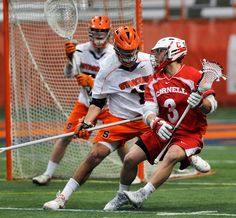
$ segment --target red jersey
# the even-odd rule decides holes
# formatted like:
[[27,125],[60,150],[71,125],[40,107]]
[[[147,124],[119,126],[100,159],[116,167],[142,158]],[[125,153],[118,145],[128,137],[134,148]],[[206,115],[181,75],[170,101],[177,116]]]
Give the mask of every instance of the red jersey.
[[[150,79],[145,91],[145,101],[153,102],[157,103],[159,108],[159,112],[158,116],[169,122],[175,126],[185,109],[188,105],[187,100],[192,90],[197,88],[198,81],[201,79],[202,73],[196,69],[190,66],[182,65],[181,69],[173,76],[168,76],[162,71],[153,75]],[[206,116],[198,108],[194,108],[189,111],[176,132],[176,134],[180,134],[199,133],[201,136],[205,133],[207,125]],[[204,94],[204,97],[215,92],[212,90]]]

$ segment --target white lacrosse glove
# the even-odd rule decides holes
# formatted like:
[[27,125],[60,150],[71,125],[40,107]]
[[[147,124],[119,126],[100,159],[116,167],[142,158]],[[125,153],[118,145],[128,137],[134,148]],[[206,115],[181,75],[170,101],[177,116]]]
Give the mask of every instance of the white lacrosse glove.
[[193,91],[188,98],[187,101],[191,108],[199,107],[202,103],[203,99],[203,98],[202,94],[197,91]]
[[150,123],[151,130],[152,129],[153,129],[161,139],[165,141],[171,138],[172,134],[172,131],[171,130],[173,129],[172,125],[169,124],[171,123],[166,122],[164,119],[156,117],[154,121]]

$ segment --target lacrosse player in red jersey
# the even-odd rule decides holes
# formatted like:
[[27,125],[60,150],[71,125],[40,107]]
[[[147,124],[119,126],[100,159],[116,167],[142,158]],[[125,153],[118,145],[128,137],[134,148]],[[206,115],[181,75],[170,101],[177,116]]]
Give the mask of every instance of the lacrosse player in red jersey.
[[[68,61],[65,67],[64,73],[66,77],[70,78],[74,78],[77,80],[79,87],[79,96],[69,117],[65,124],[64,132],[67,133],[74,131],[79,119],[80,119],[86,115],[88,110],[89,104],[91,100],[91,91],[94,83],[94,79],[96,76],[100,68],[100,62],[106,58],[110,54],[115,53],[113,46],[109,42],[110,33],[111,29],[110,20],[107,16],[94,16],[90,21],[88,32],[89,34],[90,41],[82,44],[77,44],[73,41],[69,41],[65,43],[65,49]],[[58,140],[55,145],[53,150],[45,172],[41,175],[37,176],[32,179],[33,183],[40,185],[45,185],[49,183],[53,175],[53,174],[64,155],[67,147],[70,143],[73,137],[67,137]],[[124,146],[119,149],[118,152],[122,161],[129,148]],[[105,117],[105,110],[103,110],[97,118],[98,119],[103,120]],[[77,66],[74,66],[72,62],[73,55]],[[89,139],[90,134],[89,133],[85,139]]]
[[[187,52],[187,48],[184,40],[173,37],[167,37],[159,40],[152,50],[152,59],[156,71],[150,79],[145,91],[145,104],[143,114],[144,122],[152,129],[142,135],[126,156],[124,162],[121,172],[120,184],[126,187],[130,185],[135,176],[134,172],[138,164],[147,159],[152,165],[157,157],[166,145],[168,141],[172,136],[173,128],[177,123],[179,119],[187,107],[191,108],[174,134],[170,144],[153,174],[149,182],[142,188],[136,192],[124,191],[123,193],[128,199],[132,205],[138,208],[142,206],[144,200],[161,185],[168,179],[176,163],[180,162],[180,169],[184,169],[191,164],[191,156],[200,152],[203,146],[202,138],[207,128],[206,114],[216,111],[217,105],[214,95],[214,91],[211,89],[203,93],[197,92],[198,82],[202,78],[202,73],[194,68],[181,63]],[[105,206],[105,209],[112,203],[114,199]]]

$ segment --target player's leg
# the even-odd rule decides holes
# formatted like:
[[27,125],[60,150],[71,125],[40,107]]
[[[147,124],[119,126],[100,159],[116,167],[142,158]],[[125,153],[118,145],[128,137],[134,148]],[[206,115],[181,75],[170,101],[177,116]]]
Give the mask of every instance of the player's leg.
[[[122,162],[123,163],[125,155],[128,154],[129,150],[129,146],[130,145],[126,144],[125,145],[118,148],[117,150],[118,156],[119,154],[120,159]],[[142,182],[138,175],[138,171],[137,174],[133,182],[131,183],[134,184],[138,184]]]
[[44,209],[51,210],[55,210],[64,208],[66,203],[74,191],[82,185],[89,177],[95,167],[98,166],[105,157],[110,154],[111,151],[110,148],[100,143],[96,143],[92,148],[85,159],[81,162],[79,166],[76,170],[72,178],[70,178],[63,190],[62,192],[57,195],[56,199],[53,200],[45,203],[43,206]]
[[166,181],[169,177],[176,163],[186,158],[186,155],[184,149],[183,149],[177,145],[172,145],[168,150],[162,161],[159,163],[150,180],[144,187],[135,192],[124,191],[125,194],[129,200],[132,205],[137,208],[141,207],[145,199],[147,199],[149,195],[153,192]]
[[116,196],[110,201],[105,205],[104,210],[107,211],[115,211],[117,210],[124,205],[128,203],[128,199],[126,197],[123,192],[129,190],[130,185],[131,185],[135,178],[137,174],[137,168],[138,164],[145,160],[146,160],[146,155],[145,153],[138,145],[134,144],[127,155],[125,157],[121,171],[119,188]]
[[121,161],[123,162],[126,155],[129,151],[129,148],[127,144],[125,144],[125,145],[118,148],[117,151],[117,152],[119,156]]
[[39,185],[47,185],[50,181],[59,163],[63,157],[65,153],[67,147],[70,142],[71,142],[72,138],[73,137],[65,137],[67,138],[59,139],[55,144],[52,153],[45,172],[41,175],[37,176],[32,179],[32,182]]
[[[46,168],[45,172],[41,175],[34,177],[33,176],[32,182],[39,185],[45,185],[49,183],[58,165],[64,156],[65,153],[68,145],[69,145],[73,137],[64,137],[66,138],[58,139],[55,144]],[[86,115],[87,111],[87,107],[84,105],[78,102],[77,101],[69,117],[66,122],[64,130],[65,134],[66,133],[74,131],[75,127],[78,123],[79,119]]]

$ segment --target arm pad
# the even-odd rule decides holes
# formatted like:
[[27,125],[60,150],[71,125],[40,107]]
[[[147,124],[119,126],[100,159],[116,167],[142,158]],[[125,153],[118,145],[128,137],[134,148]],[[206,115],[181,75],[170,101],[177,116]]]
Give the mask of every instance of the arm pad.
[[101,110],[103,108],[106,103],[106,98],[100,99],[92,98],[92,101],[90,103],[91,106],[92,104],[100,108]]

